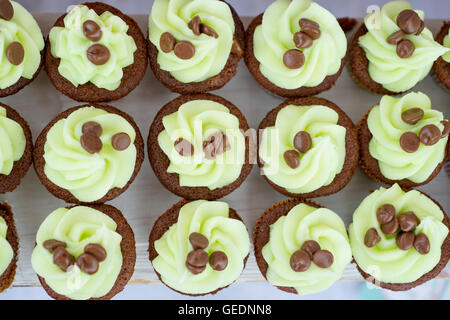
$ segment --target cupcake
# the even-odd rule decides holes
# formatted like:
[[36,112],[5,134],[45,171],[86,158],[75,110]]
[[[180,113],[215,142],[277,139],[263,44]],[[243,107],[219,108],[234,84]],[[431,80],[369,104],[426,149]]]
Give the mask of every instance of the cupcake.
[[345,225],[341,218],[336,213],[313,202],[307,200],[293,199],[288,199],[273,205],[265,211],[263,215],[256,222],[253,237],[256,261],[261,272],[268,282],[283,291],[302,295],[316,293],[327,289],[340,278],[345,268],[353,259]]
[[135,240],[133,231],[119,210],[109,205],[93,205],[91,206],[76,206],[68,208],[60,208],[52,212],[43,222],[37,231],[36,242],[31,258],[32,266],[36,273],[42,286],[49,296],[58,300],[99,300],[110,299],[123,290],[133,274],[136,258]]
[[16,231],[12,209],[6,202],[0,202],[0,292],[2,292],[8,288],[9,288],[14,279],[16,273],[17,255],[18,255],[19,243],[18,237]]
[[145,39],[136,22],[131,18],[111,6],[98,2],[94,2],[75,6],[66,14],[60,17],[50,31],[46,46],[45,61],[45,68],[49,77],[56,89],[74,100],[89,102],[102,102],[116,100],[127,95],[138,86],[145,74],[147,63],[147,53]]
[[243,55],[245,30],[237,13],[229,4],[221,0],[195,0],[191,1],[179,0],[155,0],[149,18],[149,34],[148,49],[151,67],[157,79],[172,91],[182,94],[202,93],[218,89],[222,87],[236,75],[238,63]]
[[16,93],[34,80],[41,68],[43,59],[44,39],[39,26],[34,18],[25,8],[15,1],[4,0],[0,2],[0,41],[3,52],[0,65],[0,97],[8,96]]
[[249,254],[250,242],[247,230],[240,216],[224,202],[200,200],[190,202],[183,200],[176,204],[157,219],[150,234],[149,243],[149,257],[158,278],[171,289],[179,293],[192,296],[199,296],[209,294],[214,294],[233,283],[240,275],[244,268]]
[[287,100],[269,112],[259,125],[258,150],[258,164],[266,180],[274,189],[287,196],[292,197],[309,198],[323,196],[335,193],[345,187],[351,179],[358,164],[358,143],[356,129],[350,118],[335,104],[322,98],[310,97]]
[[71,108],[58,115],[43,130],[36,141],[34,152],[34,166],[37,174],[43,185],[56,197],[70,203],[102,203],[114,199],[126,190],[134,180],[140,169],[144,156],[144,146],[142,137],[138,128],[132,117],[110,105],[85,105]]
[[344,66],[347,47],[347,39],[336,18],[327,10],[311,0],[276,0],[261,14],[252,21],[246,32],[246,41],[245,62],[250,72],[258,83],[270,92],[283,97],[302,97],[314,95],[329,89],[334,85]]
[[12,108],[4,104],[0,103],[0,193],[4,193],[13,191],[20,184],[21,180],[26,174],[32,162],[33,145],[30,127],[26,121]]
[[384,5],[381,10],[370,13],[365,17],[364,22],[354,35],[349,48],[349,70],[355,81],[362,87],[374,93],[386,95],[395,95],[409,90],[428,75],[435,60],[450,50],[434,40],[431,31],[423,25],[424,12],[419,10],[413,10],[410,4],[406,1],[391,1]]
[[162,184],[170,191],[177,195],[190,200],[201,199],[212,200],[220,198],[230,193],[241,185],[251,171],[252,166],[249,161],[249,150],[250,138],[246,133],[249,128],[246,119],[236,106],[221,97],[209,94],[197,94],[178,97],[162,107],[156,116],[151,126],[148,141],[148,148],[150,163],[156,175]]
[[412,92],[400,98],[388,96],[383,96],[380,103],[369,109],[358,125],[358,131],[360,146],[360,161],[362,170],[371,178],[377,181],[389,184],[397,183],[404,188],[410,188],[428,183],[438,174],[444,163],[447,155],[448,135],[450,131],[450,124],[439,111],[431,109],[431,102],[427,95],[420,92]]
[[387,189],[382,187],[372,193],[364,199],[354,213],[352,222],[349,227],[349,236],[354,259],[359,271],[365,279],[381,287],[395,291],[408,290],[436,277],[444,268],[448,262],[450,255],[449,219],[439,204],[425,194],[415,190],[404,191],[396,184]]
[[[447,53],[440,57],[436,60],[433,66],[433,70],[436,77],[439,82],[448,90],[450,90],[450,52]],[[441,44],[447,48],[450,48],[450,21],[445,21],[439,32],[436,37],[436,41]]]

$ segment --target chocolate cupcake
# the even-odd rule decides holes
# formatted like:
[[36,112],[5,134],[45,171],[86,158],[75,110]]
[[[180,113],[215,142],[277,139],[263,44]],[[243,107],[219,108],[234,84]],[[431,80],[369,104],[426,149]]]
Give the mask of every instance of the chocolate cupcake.
[[350,118],[335,104],[322,98],[310,97],[287,100],[268,113],[259,126],[258,147],[258,164],[266,180],[271,186],[281,193],[291,197],[309,198],[323,196],[335,193],[345,187],[351,179],[358,164],[358,142],[356,129]]
[[209,294],[214,294],[233,283],[239,276],[244,268],[250,251],[250,242],[247,230],[240,216],[224,202],[200,200],[190,202],[183,200],[176,204],[157,219],[150,234],[149,243],[149,256],[157,276],[166,286],[179,293],[192,296],[199,296]]
[[253,235],[253,239],[256,261],[261,272],[268,282],[283,291],[302,295],[316,293],[327,289],[340,278],[345,268],[352,261],[352,255],[345,225],[341,218],[334,212],[311,201],[298,199],[288,199],[275,204],[266,210],[256,223]]
[[237,13],[229,4],[221,0],[197,0],[188,2],[177,0],[155,0],[152,9],[149,19],[149,34],[148,49],[151,67],[157,79],[172,91],[182,94],[203,93],[221,88],[236,75],[238,63],[243,55],[245,29]]
[[[435,62],[433,66],[433,70],[435,75],[437,79],[442,85],[442,86],[448,90],[450,90],[450,52],[447,53],[438,58]],[[447,48],[450,48],[450,21],[445,21],[442,26],[440,32],[436,36],[435,40]]]
[[371,178],[377,181],[389,184],[397,183],[404,188],[410,188],[428,183],[438,174],[446,159],[448,147],[448,135],[450,131],[450,124],[441,112],[431,109],[431,100],[422,92],[412,92],[400,98],[388,96],[383,96],[380,103],[369,109],[358,125],[358,132],[360,144],[360,161],[362,170]]
[[32,161],[33,146],[31,132],[29,125],[15,110],[8,106],[0,103],[0,189],[0,193],[13,192],[20,183],[22,179],[27,173]]
[[434,40],[431,31],[424,24],[424,12],[420,10],[413,10],[411,5],[406,1],[391,1],[384,5],[381,10],[370,13],[365,17],[364,22],[354,35],[349,48],[349,71],[355,81],[362,87],[374,93],[386,95],[396,95],[409,90],[426,77],[432,68],[434,61],[449,50]]
[[38,74],[42,66],[43,59],[44,41],[43,35],[38,24],[32,15],[21,5],[14,1],[4,0],[0,2],[0,40],[3,51],[0,66],[0,97],[8,96],[16,93],[34,80]]
[[40,283],[49,296],[58,300],[101,300],[110,299],[123,290],[133,274],[136,258],[135,240],[133,231],[119,210],[109,205],[94,205],[90,206],[77,206],[66,208],[60,208],[52,212],[43,222],[38,229],[36,237],[36,244],[31,257],[32,266],[38,276]]
[[296,0],[290,1],[276,0],[266,10],[252,21],[246,32],[246,41],[245,62],[250,72],[259,84],[272,93],[284,97],[301,97],[315,95],[331,88],[340,75],[344,65],[347,47],[347,39],[336,18],[327,10],[311,0]]
[[9,288],[14,279],[16,272],[16,268],[19,246],[19,242],[15,226],[13,213],[11,208],[6,202],[0,202],[0,278],[0,292],[2,292],[8,288]]
[[202,199],[211,200],[220,198],[230,193],[241,185],[251,171],[252,166],[249,161],[249,150],[250,138],[246,133],[249,128],[246,119],[236,106],[221,97],[209,94],[179,96],[167,104],[158,112],[151,126],[148,141],[148,148],[150,163],[156,175],[162,184],[170,191],[186,199]]
[[350,242],[354,259],[359,271],[365,279],[383,288],[398,291],[408,290],[436,277],[445,267],[449,260],[450,254],[450,237],[449,232],[450,224],[449,219],[439,204],[424,193],[414,190],[406,192],[396,184],[387,189],[382,187],[372,193],[364,199],[354,213],[352,223],[349,227]]
[[144,146],[142,137],[138,128],[132,117],[121,111],[111,106],[94,104],[75,107],[69,109],[60,114],[47,125],[36,140],[34,152],[34,167],[39,178],[48,191],[58,198],[70,203],[102,203],[114,199],[126,190],[134,180],[140,169],[144,156]]
[[50,32],[46,45],[45,68],[49,77],[56,89],[74,100],[90,102],[105,102],[119,99],[127,95],[138,86],[145,74],[147,63],[147,54],[145,38],[134,20],[111,6],[97,2],[74,6],[70,11],[59,18]]

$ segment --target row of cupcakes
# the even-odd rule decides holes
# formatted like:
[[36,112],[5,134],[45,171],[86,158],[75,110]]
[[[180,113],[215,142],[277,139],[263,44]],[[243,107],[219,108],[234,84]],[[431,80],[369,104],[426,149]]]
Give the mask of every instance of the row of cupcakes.
[[434,41],[431,31],[423,25],[424,12],[413,9],[407,1],[393,1],[386,4],[379,10],[367,15],[364,23],[356,32],[348,48],[344,30],[352,27],[352,21],[344,18],[339,21],[327,10],[311,0],[275,0],[264,12],[253,20],[246,32],[238,15],[230,5],[220,0],[155,0],[150,16],[147,41],[134,20],[113,7],[97,2],[74,6],[68,13],[60,17],[50,31],[46,44],[37,22],[19,3],[7,0],[2,2],[0,9],[0,23],[3,40],[2,70],[0,78],[0,97],[14,94],[33,80],[43,64],[52,83],[59,91],[77,101],[100,102],[116,100],[125,96],[136,88],[144,76],[148,61],[157,79],[174,92],[183,94],[202,93],[221,88],[236,74],[238,63],[243,57],[251,74],[267,90],[283,97],[301,97],[314,95],[331,88],[339,77],[348,57],[350,72],[357,83],[371,92],[394,95],[410,90],[429,73],[433,65],[437,78],[449,89],[450,58],[449,25],[446,21]]

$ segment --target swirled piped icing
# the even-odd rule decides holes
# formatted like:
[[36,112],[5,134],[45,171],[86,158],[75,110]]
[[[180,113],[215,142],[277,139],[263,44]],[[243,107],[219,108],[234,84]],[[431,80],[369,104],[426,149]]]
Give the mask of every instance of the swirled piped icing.
[[[431,109],[431,102],[428,96],[420,92],[412,92],[400,98],[388,96],[383,96],[379,104],[374,107],[370,112],[367,119],[368,127],[372,137],[369,143],[369,149],[370,155],[378,161],[378,165],[383,176],[392,180],[398,180],[407,179],[415,183],[420,183],[427,180],[439,164],[443,161],[448,137],[442,138],[435,144],[430,146],[421,143],[417,151],[412,153],[409,153],[403,150],[399,141],[402,134],[408,131],[418,134],[425,125],[434,125],[442,132],[445,126],[440,122],[444,120],[442,112]],[[402,113],[411,108],[419,108],[423,110],[424,114],[423,118],[414,124],[408,124],[402,120]]]
[[[44,48],[45,43],[39,26],[34,18],[25,8],[15,1],[10,1],[14,10],[14,15],[10,20],[0,19],[0,51],[4,53],[0,56],[0,89],[4,89],[16,83],[22,77],[28,79],[32,79],[39,67],[41,62],[41,52]],[[7,57],[6,53],[9,45],[14,42],[19,42],[22,46],[24,50],[24,54],[23,61],[18,65],[12,64]]]
[[[329,185],[342,170],[346,155],[346,128],[338,124],[339,114],[329,107],[320,105],[304,106],[289,105],[284,107],[278,112],[274,126],[265,128],[262,134],[259,149],[259,156],[262,161],[264,174],[274,183],[292,193],[305,193],[314,191],[323,186]],[[286,151],[295,150],[294,143],[294,138],[300,130],[309,133],[312,141],[311,148],[305,153],[300,154],[300,165],[296,168],[289,167],[283,156]]]
[[[450,27],[449,30],[448,34],[444,37],[443,41],[443,45],[447,48],[450,48]],[[449,51],[442,56],[444,60],[445,61],[449,63],[450,63],[450,51]]]
[[[345,225],[340,217],[331,210],[324,208],[317,208],[301,203],[292,208],[286,215],[279,218],[275,223],[270,226],[270,235],[269,240],[262,250],[262,254],[268,266],[266,277],[269,282],[275,286],[292,287],[301,295],[314,293],[325,290],[340,278],[345,268],[351,261],[352,255]],[[321,268],[312,262],[309,269],[303,272],[295,272],[290,265],[290,259],[293,253],[301,248],[304,242],[310,240],[318,242],[321,249],[330,251],[334,257],[334,263],[329,268]]]
[[[108,11],[103,12],[100,16],[93,10],[83,5],[77,5],[69,12],[64,19],[64,27],[53,27],[50,32],[49,37],[51,48],[51,54],[55,57],[60,59],[58,70],[59,73],[76,87],[85,83],[90,82],[99,88],[103,88],[111,91],[115,90],[120,86],[123,75],[123,68],[124,68],[134,63],[134,53],[137,48],[134,38],[127,34],[129,28],[126,22],[119,17]],[[87,51],[94,43],[102,45],[108,49],[110,54],[109,60],[105,64],[99,65],[94,64],[88,59]],[[95,42],[87,38],[83,32],[83,23],[89,20],[94,22],[101,28],[101,38]]]
[[[209,100],[192,100],[180,106],[177,111],[163,118],[164,130],[158,136],[158,144],[171,162],[166,172],[179,174],[179,186],[200,187],[207,187],[212,190],[225,186],[235,181],[240,175],[245,159],[246,144],[244,136],[240,129],[239,119],[225,106],[217,102]],[[226,143],[230,145],[228,149],[212,158],[206,157],[203,145],[206,140],[218,132],[226,134]],[[190,156],[183,156],[175,150],[175,142],[180,138],[184,138],[193,145],[194,153]]]
[[[369,14],[365,18],[365,22],[368,32],[359,38],[359,44],[364,50],[367,58],[369,62],[368,69],[370,77],[376,82],[380,84],[386,89],[395,92],[400,92],[409,90],[425,77],[429,73],[434,62],[438,57],[446,53],[449,49],[434,41],[432,33],[428,28],[424,28],[420,35],[408,34],[403,38],[409,40],[414,44],[415,49],[412,55],[408,58],[402,58],[397,55],[396,49],[396,45],[389,44],[386,40],[390,35],[399,30],[396,19],[400,12],[407,9],[412,9],[411,5],[406,1],[393,1],[384,5],[379,12],[375,11]],[[423,20],[424,16],[424,12],[419,10],[415,10],[419,17]]]
[[[239,277],[244,267],[244,260],[249,253],[250,245],[249,235],[243,222],[229,217],[229,207],[226,202],[198,200],[186,204],[180,208],[177,222],[170,227],[159,240],[154,242],[155,249],[158,255],[152,262],[155,271],[160,274],[162,281],[170,287],[178,291],[189,294],[202,294],[211,292],[229,285]],[[204,249],[209,255],[215,251],[223,251],[228,258],[228,265],[223,271],[216,271],[208,264],[203,272],[194,275],[186,266],[186,257],[193,248],[188,239],[192,232],[199,232],[209,240],[209,246]]]
[[[406,192],[401,189],[397,183],[387,189],[382,187],[365,198],[354,213],[352,223],[349,227],[350,242],[354,258],[361,269],[379,281],[389,283],[412,283],[433,269],[441,259],[441,247],[449,232],[448,228],[443,222],[444,214],[437,204],[419,191],[413,190]],[[408,250],[402,250],[396,245],[396,236],[388,236],[383,233],[377,218],[377,209],[386,203],[394,206],[397,216],[403,213],[413,211],[421,221],[414,231],[415,235],[423,233],[429,238],[430,248],[428,254],[421,254],[412,247]],[[371,228],[375,228],[381,240],[374,246],[370,248],[365,245],[364,240],[366,232]]]
[[[337,73],[341,66],[341,61],[346,54],[347,46],[347,41],[344,33],[336,19],[329,11],[310,0],[277,0],[267,8],[263,16],[262,24],[255,29],[254,36],[254,55],[260,63],[260,71],[266,78],[279,87],[286,89],[296,89],[302,87],[313,87],[319,85],[328,76]],[[304,50],[305,62],[301,68],[295,69],[289,69],[283,62],[283,56],[287,50],[296,49],[293,39],[294,34],[300,30],[299,20],[303,18],[310,19],[320,25],[321,35],[319,39],[314,40],[312,46]]]
[[[101,211],[86,206],[78,206],[70,209],[60,208],[54,211],[46,218],[37,231],[35,248],[33,250],[31,260],[32,266],[36,273],[45,280],[46,284],[54,291],[71,299],[82,300],[101,297],[105,295],[112,289],[121,270],[123,262],[121,247],[122,236],[116,232],[117,226],[116,222]],[[71,270],[64,271],[53,262],[53,253],[43,247],[43,243],[51,238],[66,243],[66,249],[75,259],[84,252],[84,248],[89,244],[100,244],[106,251],[106,259],[100,263],[97,272],[90,274],[83,272],[76,263]]]
[[3,274],[10,264],[13,258],[14,253],[12,248],[10,244],[6,239],[7,229],[8,231],[8,226],[6,222],[3,218],[4,217],[0,217],[0,276]]
[[[149,39],[158,49],[157,61],[161,69],[169,72],[174,78],[183,83],[200,82],[215,76],[221,72],[226,64],[231,51],[235,29],[234,20],[230,8],[225,2],[217,0],[155,0],[149,18]],[[166,32],[170,32],[177,41],[188,41],[195,47],[195,55],[187,60],[179,58],[173,51],[166,53],[161,50],[160,43],[161,35]],[[187,25],[195,16],[199,16],[202,22],[213,29],[218,36],[217,38],[203,33],[196,35]]]
[[6,175],[10,174],[14,166],[14,162],[20,160],[24,153],[26,146],[26,138],[23,129],[20,124],[13,120],[7,117],[7,110],[3,107],[0,106],[0,174]]
[[[108,193],[112,188],[123,188],[131,178],[135,168],[137,151],[134,142],[136,133],[132,125],[123,117],[114,113],[110,113],[105,110],[91,106],[77,109],[66,118],[58,120],[50,129],[47,134],[44,149],[45,164],[44,168],[45,174],[49,180],[61,188],[68,190],[74,197],[83,202],[92,202],[100,199]],[[103,145],[99,152],[92,154],[86,151],[80,142],[82,134],[82,128],[84,124],[91,121],[100,124],[103,130],[100,138]],[[130,137],[131,143],[126,150],[119,151],[112,147],[112,136],[123,131]]]

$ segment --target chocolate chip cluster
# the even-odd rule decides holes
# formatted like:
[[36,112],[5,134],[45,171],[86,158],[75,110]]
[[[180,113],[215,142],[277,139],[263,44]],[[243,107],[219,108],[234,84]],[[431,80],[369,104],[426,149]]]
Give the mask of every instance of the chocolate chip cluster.
[[294,146],[296,150],[291,150],[285,151],[284,155],[284,159],[288,166],[293,169],[297,168],[300,164],[300,153],[305,153],[311,148],[312,144],[312,139],[309,133],[305,131],[299,131],[295,136],[293,142]]
[[50,239],[43,242],[43,247],[53,253],[53,263],[59,267],[65,272],[70,272],[75,264],[76,263],[80,270],[86,273],[91,275],[97,272],[99,267],[99,263],[105,260],[107,255],[106,251],[103,247],[98,244],[91,243],[85,246],[84,251],[75,261],[75,258],[65,249],[67,245],[66,243],[55,239]]
[[[6,52],[6,56],[9,62],[14,65],[19,65],[23,62],[24,58],[24,48],[20,42],[14,41],[7,46]],[[9,0],[0,1],[0,18],[8,21],[12,19],[14,15],[14,8]]]
[[213,270],[220,271],[225,270],[228,264],[228,260],[227,256],[224,252],[220,251],[214,251],[208,258],[208,253],[204,249],[208,248],[209,243],[208,239],[200,233],[195,232],[190,234],[189,241],[194,249],[188,253],[186,260],[186,267],[194,274],[198,274],[202,272],[206,269],[206,265],[209,263]]
[[[103,130],[100,124],[94,121],[90,121],[83,124],[82,129],[82,135],[80,139],[81,146],[89,153],[92,154],[100,152],[103,146],[103,144],[100,138]],[[115,150],[120,151],[126,150],[131,143],[131,139],[127,133],[121,132],[112,136],[112,145]]]
[[[219,155],[231,149],[231,147],[227,140],[226,136],[223,132],[219,131],[212,135],[207,138],[203,143],[203,149],[206,159],[215,159]],[[182,156],[192,156],[194,153],[194,146],[187,140],[183,138],[178,138],[174,143],[174,147],[177,152]]]
[[326,250],[321,250],[319,243],[313,240],[308,240],[303,243],[300,250],[295,251],[291,256],[290,261],[290,265],[292,269],[296,272],[303,272],[308,270],[311,264],[311,259],[319,268],[328,268],[333,264],[334,260],[334,256],[330,251]]
[[[93,64],[98,65],[103,65],[107,63],[110,58],[110,53],[109,49],[105,46],[97,43],[90,46],[87,50],[87,57]],[[102,32],[100,27],[94,20],[88,20],[83,23],[82,30],[83,28],[83,33],[87,39],[92,40],[90,41],[96,42],[100,40],[102,36]]]
[[[428,237],[424,234],[415,235],[414,230],[420,223],[419,218],[411,211],[403,213],[397,216],[395,207],[391,204],[384,204],[378,208],[376,215],[382,231],[385,235],[390,236],[396,235],[396,245],[402,250],[409,250],[412,246],[421,254],[427,254],[430,249],[430,243]],[[370,248],[375,246],[381,239],[376,229],[375,228],[371,228],[366,231],[364,241],[365,245]]]

